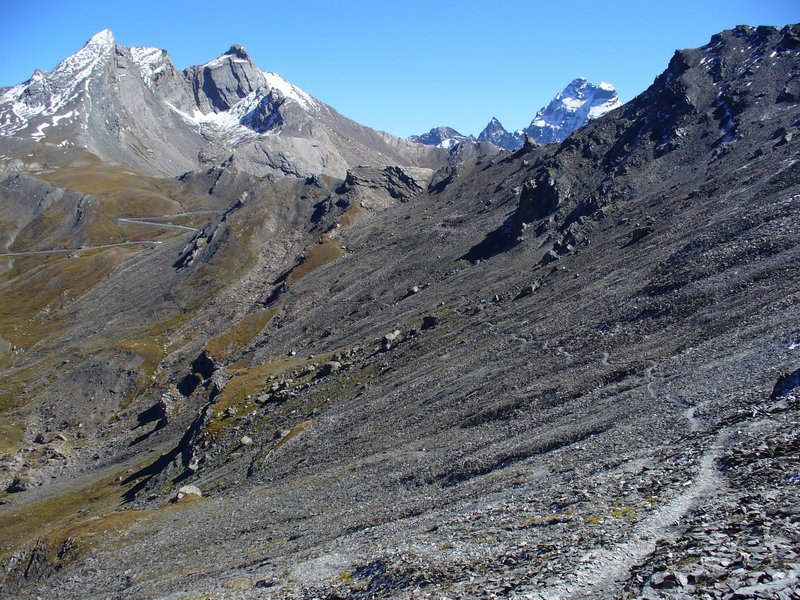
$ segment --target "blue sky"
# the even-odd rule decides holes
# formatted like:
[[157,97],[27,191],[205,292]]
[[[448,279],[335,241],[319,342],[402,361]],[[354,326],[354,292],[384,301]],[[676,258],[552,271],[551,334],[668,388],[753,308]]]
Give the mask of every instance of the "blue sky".
[[535,1],[416,1],[396,2],[351,0],[238,3],[195,1],[189,3],[143,0],[114,1],[38,0],[23,2],[0,0],[0,85],[12,85],[28,79],[35,68],[50,70],[102,28],[112,29],[119,44],[167,48],[177,68],[205,62],[224,52],[233,43],[243,44],[262,70],[274,71],[347,116],[369,126],[403,136],[420,133],[438,125],[449,125],[464,133],[477,134],[494,115],[510,130],[527,126],[534,113],[576,76],[615,83],[623,102],[642,92],[665,67],[675,49],[702,46],[714,33],[741,24],[782,25],[800,21],[800,3],[796,0],[756,0],[637,2],[601,0]]

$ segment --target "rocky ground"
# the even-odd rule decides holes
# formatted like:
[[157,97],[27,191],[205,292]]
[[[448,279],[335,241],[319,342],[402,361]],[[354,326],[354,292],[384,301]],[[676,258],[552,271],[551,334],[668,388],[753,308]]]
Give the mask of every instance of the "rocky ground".
[[[159,229],[160,245],[125,256],[89,289],[44,316],[36,310],[31,344],[11,327],[21,351],[3,374],[20,407],[3,397],[5,413],[26,421],[18,446],[3,456],[8,492],[0,509],[5,595],[14,597],[225,598],[572,598],[798,598],[797,532],[798,308],[800,177],[798,153],[797,29],[741,28],[718,36],[705,48],[678,53],[647,93],[557,145],[480,157],[437,171],[391,167],[352,169],[346,179],[264,180],[222,168],[180,179],[182,210],[217,210],[197,231]],[[49,376],[40,386],[30,370]]]

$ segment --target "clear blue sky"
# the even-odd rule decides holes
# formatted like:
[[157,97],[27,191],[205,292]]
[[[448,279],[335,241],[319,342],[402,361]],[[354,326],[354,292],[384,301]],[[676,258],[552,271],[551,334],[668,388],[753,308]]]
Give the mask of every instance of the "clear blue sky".
[[714,33],[741,24],[782,25],[800,21],[800,0],[752,0],[640,2],[500,0],[425,1],[297,0],[285,2],[183,2],[140,0],[0,0],[0,85],[12,85],[28,79],[35,68],[50,70],[63,58],[79,49],[94,33],[109,27],[121,45],[165,47],[179,69],[213,59],[234,43],[243,44],[262,70],[274,71],[347,116],[369,126],[403,136],[420,133],[438,125],[449,125],[464,133],[478,133],[494,115],[510,130],[527,126],[535,112],[576,76],[614,83],[625,102],[644,90],[665,67],[675,49],[702,46]]

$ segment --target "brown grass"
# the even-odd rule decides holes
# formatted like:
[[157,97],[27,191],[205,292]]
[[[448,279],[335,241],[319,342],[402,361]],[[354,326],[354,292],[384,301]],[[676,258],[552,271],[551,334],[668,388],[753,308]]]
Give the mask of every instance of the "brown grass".
[[116,346],[120,349],[132,352],[142,357],[143,361],[138,374],[134,385],[128,394],[122,406],[126,406],[132,401],[147,390],[151,383],[151,379],[161,361],[165,357],[164,343],[163,339],[159,337],[146,337],[141,339],[127,340],[122,342]]
[[361,209],[359,205],[355,203],[351,203],[341,216],[339,220],[340,224],[345,227],[352,225],[355,221],[360,213],[361,213]]
[[113,478],[109,477],[96,482],[87,488],[73,490],[58,496],[39,500],[0,515],[0,539],[2,543],[0,550],[0,557],[5,558],[18,547],[40,537],[47,537],[51,548],[59,546],[65,539],[96,531],[103,523],[103,519],[109,519],[106,524],[127,524],[129,517],[119,518],[114,511],[120,506],[122,489],[117,485]]
[[26,349],[60,327],[57,321],[39,313],[50,304],[56,314],[59,306],[79,296],[106,277],[112,269],[126,260],[137,248],[120,247],[91,251],[82,251],[79,256],[69,259],[62,255],[52,255],[44,257],[27,257],[18,259],[19,276],[0,284],[0,334],[9,342]]
[[322,241],[311,246],[307,251],[304,260],[290,271],[286,280],[287,284],[292,285],[307,275],[323,266],[332,262],[342,257],[343,253],[337,241],[326,234],[324,234]]
[[212,419],[203,432],[209,436],[214,436],[228,425],[232,418],[222,415],[229,407],[234,406],[241,408],[248,404],[246,400],[248,395],[255,395],[268,386],[268,378],[273,375],[279,375],[291,371],[303,363],[301,359],[290,358],[261,365],[246,368],[231,370],[231,377],[220,394],[219,399],[214,403]]
[[277,308],[255,311],[247,315],[231,328],[211,338],[206,345],[206,349],[213,358],[224,361],[247,345],[258,335],[277,313]]
[[280,438],[280,439],[272,451],[277,450],[286,444],[307,429],[312,425],[313,421],[309,419],[298,424],[291,428],[287,434]]

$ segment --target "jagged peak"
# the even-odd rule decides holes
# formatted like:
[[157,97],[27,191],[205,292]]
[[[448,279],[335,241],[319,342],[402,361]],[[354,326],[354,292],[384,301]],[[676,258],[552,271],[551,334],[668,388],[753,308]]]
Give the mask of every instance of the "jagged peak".
[[237,44],[233,44],[229,49],[223,56],[234,56],[241,59],[247,60],[251,60],[249,55],[246,49],[243,45]]
[[250,63],[253,67],[255,65],[252,59],[245,48],[245,47],[239,44],[233,44],[227,51],[210,61],[198,66],[203,67],[217,67],[230,62],[245,62]]

